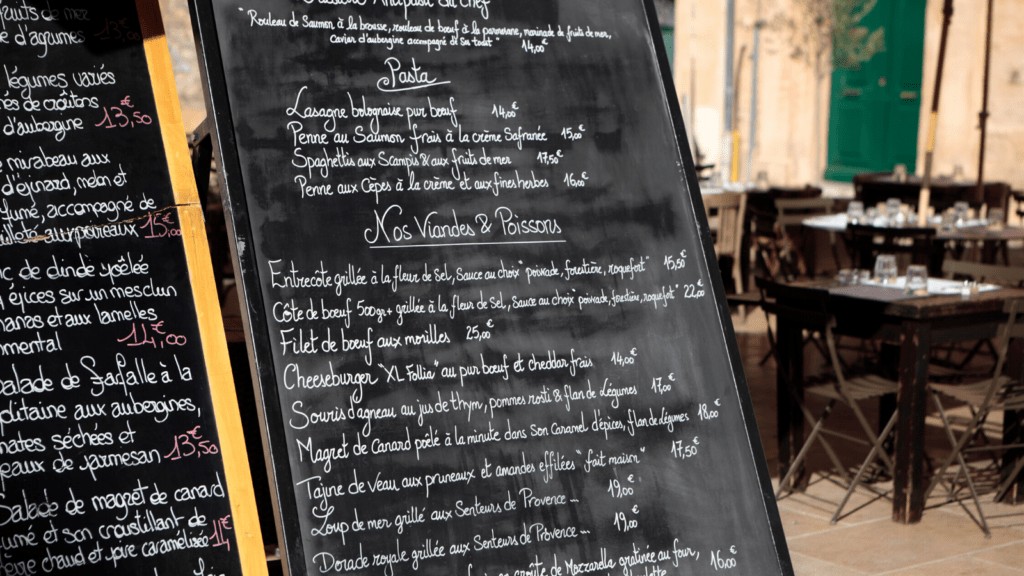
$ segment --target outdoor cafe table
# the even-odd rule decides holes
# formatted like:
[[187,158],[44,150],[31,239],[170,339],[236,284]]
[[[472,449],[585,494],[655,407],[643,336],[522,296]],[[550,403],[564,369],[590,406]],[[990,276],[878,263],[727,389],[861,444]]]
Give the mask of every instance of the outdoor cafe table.
[[[935,240],[941,243],[952,241],[958,244],[966,242],[980,242],[982,245],[980,261],[990,263],[995,263],[999,247],[1010,241],[1024,240],[1024,227],[1007,225],[996,227],[987,226],[981,221],[969,221],[966,225],[950,227],[937,227],[936,231]],[[848,222],[846,214],[840,213],[805,218],[801,223],[809,228],[831,232],[840,233],[845,232]]]
[[[992,338],[1005,317],[1002,311],[1005,303],[1013,299],[1024,299],[1024,290],[1005,288],[981,291],[965,299],[957,294],[942,294],[919,297],[905,296],[900,289],[874,285],[840,286],[832,281],[806,281],[793,285],[830,291],[830,308],[842,333],[881,339],[893,343],[898,351],[898,360],[895,365],[899,388],[897,403],[898,416],[894,449],[894,476],[893,520],[902,523],[919,522],[924,508],[927,485],[924,448],[925,421],[928,405],[926,386],[931,350],[935,345],[950,342]],[[777,371],[778,429],[780,478],[785,474],[793,457],[803,443],[803,418],[785,375],[790,374],[792,382],[802,382],[804,366],[802,331],[781,315],[777,320],[777,341],[779,364]],[[800,307],[802,302],[785,302],[789,306]],[[1019,375],[1020,361],[1018,357],[1014,373]]]
[[[957,241],[980,241],[1003,242],[1015,240],[1024,240],[1024,227],[1006,225],[997,228],[989,227],[979,222],[971,222],[967,225],[949,228],[937,227],[936,239],[942,241],[950,240]],[[805,218],[802,222],[803,226],[824,231],[841,233],[846,230],[848,222],[846,214],[840,213]]]

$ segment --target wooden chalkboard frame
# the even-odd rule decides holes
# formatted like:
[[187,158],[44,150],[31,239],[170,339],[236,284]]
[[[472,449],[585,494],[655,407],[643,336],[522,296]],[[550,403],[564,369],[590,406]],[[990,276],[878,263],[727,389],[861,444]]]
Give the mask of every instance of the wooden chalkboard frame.
[[219,300],[206,233],[204,214],[193,171],[173,73],[173,66],[157,0],[136,0],[143,41],[177,212],[182,231],[182,238],[210,389],[210,394],[221,447],[222,459],[242,573],[247,576],[266,576],[267,562],[259,521],[256,512],[256,503],[226,341]]
[[[272,507],[277,531],[277,545],[285,574],[302,574],[302,568],[295,572],[289,569],[289,558],[301,557],[302,541],[292,542],[285,538],[283,509],[294,509],[296,505],[291,489],[292,479],[287,464],[287,451],[284,438],[271,435],[269,431],[284,426],[280,416],[280,404],[276,395],[264,393],[263,383],[276,381],[270,357],[271,342],[266,331],[252,329],[265,324],[268,315],[259,296],[249,293],[250,282],[259,276],[253,250],[248,249],[253,235],[250,225],[230,109],[227,99],[212,94],[224,94],[225,82],[217,45],[211,4],[190,0],[189,4],[200,67],[204,87],[216,86],[220,88],[205,90],[206,106],[215,156],[219,167],[218,176],[224,199],[224,210],[232,262],[236,278],[242,279],[237,284],[242,322],[249,354],[251,375],[256,399],[268,474],[271,486]],[[284,463],[278,455],[284,455]]]
[[[285,512],[296,508],[285,438],[270,433],[283,427],[280,401],[275,393],[276,379],[271,359],[272,343],[267,329],[268,314],[258,291],[259,269],[254,250],[254,234],[250,221],[235,133],[213,11],[214,0],[189,0],[215,148],[221,170],[218,175],[225,195],[225,214],[229,234],[233,241],[229,242],[239,288],[243,324],[250,357],[250,366],[257,399],[269,474],[271,481],[278,540],[286,573],[302,574],[305,569],[302,538],[297,532],[297,522]],[[642,3],[647,16],[650,43],[656,59],[668,106],[666,111],[674,129],[678,156],[685,178],[686,194],[693,208],[704,261],[710,273],[712,293],[744,423],[747,441],[781,573],[791,576],[793,569],[756,424],[752,404],[742,365],[718,264],[716,260],[710,228],[705,215],[695,168],[673,82],[670,63],[660,40],[661,34],[653,0],[629,0]]]

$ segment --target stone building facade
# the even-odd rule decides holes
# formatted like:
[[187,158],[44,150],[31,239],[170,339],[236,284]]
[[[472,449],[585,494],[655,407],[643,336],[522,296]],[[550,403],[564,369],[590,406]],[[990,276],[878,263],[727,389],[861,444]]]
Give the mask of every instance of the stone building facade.
[[[813,18],[823,0],[735,0],[734,53],[737,102],[734,121],[739,134],[740,181],[763,170],[773,184],[793,185],[821,182],[829,166],[829,145],[844,138],[829,121],[833,106],[831,38]],[[708,162],[728,161],[729,148],[723,146],[725,86],[726,0],[676,0],[674,62],[676,88],[697,144]],[[987,1],[981,0],[955,0],[949,33],[936,136],[934,174],[962,173],[965,178],[976,178],[980,147],[979,114],[982,104]],[[988,128],[984,177],[1009,182],[1016,190],[1024,187],[1024,3],[1013,0],[994,0]],[[900,50],[911,27],[923,26],[916,132],[909,128],[917,152],[911,151],[917,173],[921,175],[943,19],[943,0],[920,0],[921,23],[899,18],[888,27],[884,51]],[[755,27],[760,27],[757,92],[757,126],[751,143],[752,59]],[[878,0],[874,10],[884,10],[887,3],[907,0]],[[864,122],[885,122],[884,118],[868,115]],[[917,89],[899,91],[909,99]]]

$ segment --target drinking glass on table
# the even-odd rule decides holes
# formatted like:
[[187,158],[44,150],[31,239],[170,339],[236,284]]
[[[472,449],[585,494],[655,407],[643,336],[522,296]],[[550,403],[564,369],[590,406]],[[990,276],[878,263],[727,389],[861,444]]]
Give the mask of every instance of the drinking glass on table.
[[907,168],[905,164],[896,164],[893,169],[893,177],[895,181],[901,183],[906,182],[907,178]]
[[919,296],[927,295],[927,288],[928,274],[927,267],[923,265],[911,265],[907,267],[906,276],[906,280],[904,290],[905,293]]
[[969,204],[965,201],[956,201],[953,206],[955,226],[963,226],[966,222],[970,208]]
[[850,269],[840,269],[837,273],[836,279],[839,285],[844,286],[855,284],[854,270]]
[[900,213],[902,205],[901,199],[893,197],[895,198],[888,198],[885,203],[886,211],[886,215],[891,218],[895,216]]
[[956,215],[954,209],[950,208],[942,212],[940,227],[943,231],[950,232],[956,227]]
[[1005,224],[1005,211],[1001,208],[991,208],[988,210],[987,221],[989,228],[996,230],[1001,230]]
[[880,216],[877,208],[873,206],[865,208],[864,221],[867,225],[880,226],[885,226],[885,216]]
[[864,202],[857,200],[853,200],[848,204],[847,211],[847,222],[853,224],[859,224],[864,218]]
[[889,284],[894,283],[898,275],[898,270],[895,255],[889,254],[881,254],[876,257],[874,269],[874,276],[881,284]]

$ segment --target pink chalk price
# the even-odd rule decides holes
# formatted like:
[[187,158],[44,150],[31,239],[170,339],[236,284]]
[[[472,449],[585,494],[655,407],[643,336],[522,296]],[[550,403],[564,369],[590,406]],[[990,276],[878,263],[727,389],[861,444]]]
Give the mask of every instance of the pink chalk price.
[[219,454],[219,449],[217,445],[209,440],[205,439],[201,431],[201,426],[197,426],[192,429],[180,434],[175,435],[173,441],[173,447],[170,452],[163,456],[164,458],[171,461],[175,461],[192,458],[201,458],[206,456]]
[[160,320],[156,322],[133,322],[130,332],[122,338],[117,339],[118,342],[130,347],[148,346],[153,348],[162,349],[166,347],[179,347],[184,346],[189,342],[186,336],[167,332],[164,327],[164,321]]
[[94,126],[109,129],[133,128],[137,126],[147,126],[152,124],[152,117],[140,111],[134,110],[134,106],[131,101],[131,95],[123,97],[118,105],[106,106],[102,108],[103,114],[103,118]]
[[164,212],[160,213],[151,213],[147,215],[142,224],[139,225],[140,229],[144,231],[144,239],[154,239],[170,237],[178,237],[182,236],[182,232],[175,222],[171,212]]

